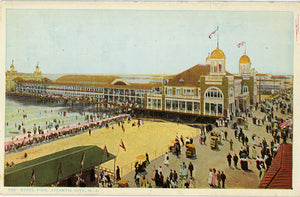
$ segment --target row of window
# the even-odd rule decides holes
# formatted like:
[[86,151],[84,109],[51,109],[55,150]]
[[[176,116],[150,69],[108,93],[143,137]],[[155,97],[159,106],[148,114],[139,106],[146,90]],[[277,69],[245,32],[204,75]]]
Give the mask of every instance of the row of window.
[[177,111],[194,112],[199,113],[200,111],[200,102],[185,101],[175,100],[169,100],[168,98],[165,102],[165,110],[170,111]]
[[[175,88],[175,95],[180,96],[178,95],[189,96],[196,96],[195,91],[195,89],[193,88],[182,88],[184,89],[179,88]],[[166,94],[169,95],[173,95],[173,89],[174,88],[168,87],[166,89]],[[201,95],[201,91],[202,90],[198,89],[198,95]]]

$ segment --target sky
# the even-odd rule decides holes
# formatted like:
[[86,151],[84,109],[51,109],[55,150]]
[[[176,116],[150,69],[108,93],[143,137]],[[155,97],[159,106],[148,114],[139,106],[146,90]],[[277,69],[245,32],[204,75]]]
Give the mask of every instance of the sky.
[[73,10],[63,9],[59,10],[37,9],[6,9],[6,71],[14,59],[15,69],[19,72],[33,72],[38,61],[41,73],[98,73],[121,74],[177,74],[197,64],[205,64],[206,56],[216,48],[217,36],[209,39],[208,35],[218,27],[219,47],[224,53],[226,57],[225,64],[226,70],[232,73],[238,73],[239,58],[244,54],[245,47],[238,48],[237,44],[243,41],[246,42],[246,53],[249,57],[254,68],[260,73],[283,74],[293,74],[294,37],[293,26],[293,12],[265,11],[201,11],[179,10]]

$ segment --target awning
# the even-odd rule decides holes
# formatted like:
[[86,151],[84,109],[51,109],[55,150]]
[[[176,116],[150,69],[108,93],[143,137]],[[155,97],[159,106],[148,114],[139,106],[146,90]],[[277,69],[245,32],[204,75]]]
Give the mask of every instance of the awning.
[[107,154],[104,150],[96,146],[78,146],[65,150],[61,151],[48,155],[35,159],[17,164],[11,166],[5,167],[4,172],[4,186],[30,186],[30,185],[34,178],[33,186],[43,186],[48,185],[62,179],[66,178],[100,164],[115,158],[115,156],[111,154]]

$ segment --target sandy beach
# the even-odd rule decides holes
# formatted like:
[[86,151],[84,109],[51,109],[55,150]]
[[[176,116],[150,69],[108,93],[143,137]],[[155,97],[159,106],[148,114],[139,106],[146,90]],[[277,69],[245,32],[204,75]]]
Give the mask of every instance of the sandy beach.
[[[198,129],[181,124],[165,122],[144,121],[144,125],[139,128],[136,126],[132,127],[131,124],[134,120],[129,123],[125,122],[125,132],[116,124],[112,125],[115,127],[97,129],[93,130],[91,136],[87,132],[74,136],[63,139],[56,140],[49,143],[44,144],[14,153],[5,156],[5,163],[13,161],[15,164],[40,157],[49,154],[76,146],[92,145],[96,145],[103,149],[105,144],[109,152],[117,156],[116,165],[119,165],[121,169],[121,174],[125,174],[134,169],[133,164],[137,161],[136,157],[139,155],[145,155],[146,151],[149,155],[150,159],[153,159],[159,156],[168,150],[168,147],[173,139],[177,136],[183,135],[185,137],[195,137],[198,133]],[[100,166],[107,168],[113,169],[114,161],[110,161]],[[126,148],[125,152],[119,145],[122,139]],[[26,151],[28,156],[25,160],[22,157]]]

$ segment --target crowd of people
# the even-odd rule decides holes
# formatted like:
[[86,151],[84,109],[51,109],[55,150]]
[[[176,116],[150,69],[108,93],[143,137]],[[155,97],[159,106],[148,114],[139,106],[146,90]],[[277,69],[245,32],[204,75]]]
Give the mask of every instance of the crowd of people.
[[60,138],[68,135],[72,135],[87,131],[89,131],[89,135],[90,134],[92,129],[101,128],[112,123],[113,122],[122,122],[125,118],[129,116],[130,115],[125,114],[112,117],[102,120],[75,125],[72,125],[53,130],[51,130],[48,132],[43,133],[34,135],[26,136],[28,137],[25,136],[19,139],[17,138],[11,141],[5,142],[5,152],[15,151],[27,146],[30,146],[44,142]]

